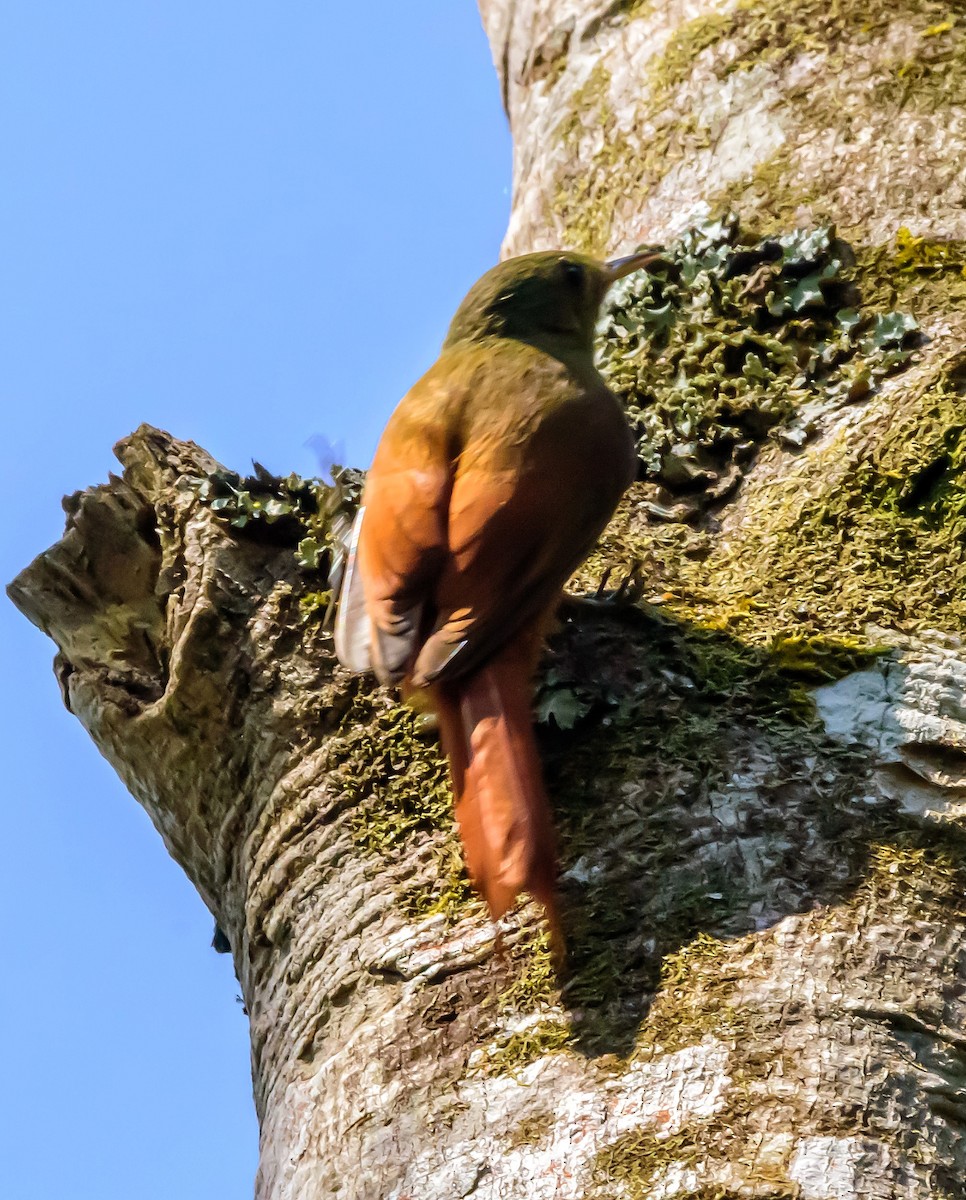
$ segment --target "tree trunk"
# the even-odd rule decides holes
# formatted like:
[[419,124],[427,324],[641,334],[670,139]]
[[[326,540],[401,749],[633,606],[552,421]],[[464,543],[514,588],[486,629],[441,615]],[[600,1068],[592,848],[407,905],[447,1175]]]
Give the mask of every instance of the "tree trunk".
[[65,700],[140,802],[212,911],[232,953],[251,1023],[253,1075],[262,1138],[257,1200],[562,1197],[961,1198],[966,1170],[966,863],[966,683],[963,533],[966,522],[966,315],[966,28],[949,7],[878,0],[634,0],[482,0],[515,140],[515,190],[507,253],[563,244],[603,254],[646,242],[665,243],[665,267],[619,288],[601,327],[600,360],[640,434],[641,478],[574,586],[585,593],[632,572],[623,599],[565,605],[538,684],[537,717],[561,833],[568,970],[558,981],[531,907],[507,922],[499,944],[460,871],[444,767],[419,718],[369,682],[352,680],[335,664],[325,620],[331,538],[354,490],[230,476],[199,449],[144,426],[117,448],[125,475],[70,499],[66,535],[10,585],[13,601],[58,644],[56,669]]

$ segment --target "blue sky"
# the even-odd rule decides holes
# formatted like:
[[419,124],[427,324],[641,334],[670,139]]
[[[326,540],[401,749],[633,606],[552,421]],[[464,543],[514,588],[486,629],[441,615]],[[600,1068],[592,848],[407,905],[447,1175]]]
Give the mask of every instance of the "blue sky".
[[[247,0],[27,0],[0,6],[0,148],[6,180],[0,198],[0,402],[4,416],[0,565],[4,582],[62,533],[61,495],[103,480],[115,465],[109,447],[143,420],[199,442],[227,465],[244,470],[253,456],[277,472],[316,470],[307,440],[317,433],[346,444],[348,460],[364,465],[394,401],[434,358],[449,317],[466,289],[497,257],[509,205],[510,142],[474,0],[372,0],[362,9],[310,0],[255,4]],[[7,782],[1,899],[4,965],[0,1019],[5,1038],[0,1124],[5,1194],[16,1200],[219,1200],[250,1195],[257,1155],[246,1029],[229,960],[210,951],[211,919],[137,806],[61,704],[50,668],[53,646],[4,600],[0,606],[1,721]]]

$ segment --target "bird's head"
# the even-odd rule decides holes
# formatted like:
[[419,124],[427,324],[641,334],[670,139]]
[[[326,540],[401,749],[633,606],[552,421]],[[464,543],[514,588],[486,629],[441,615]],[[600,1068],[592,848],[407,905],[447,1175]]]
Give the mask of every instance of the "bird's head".
[[507,337],[532,344],[556,354],[562,351],[591,353],[595,326],[603,297],[612,283],[635,270],[645,268],[660,256],[653,251],[643,251],[607,263],[576,252],[549,251],[528,254],[505,260],[483,275],[468,293],[453,318],[444,346],[491,337]]

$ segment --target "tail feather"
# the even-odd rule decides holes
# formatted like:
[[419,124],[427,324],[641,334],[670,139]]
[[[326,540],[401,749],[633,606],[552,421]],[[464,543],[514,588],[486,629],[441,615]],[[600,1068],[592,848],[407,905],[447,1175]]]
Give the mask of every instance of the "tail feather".
[[529,892],[544,905],[557,947],[561,942],[555,892],[556,868],[555,834],[532,726],[529,654],[521,654],[519,644],[511,646],[467,677],[438,689],[438,710],[443,743],[451,764],[456,802],[456,811],[468,872],[496,920],[508,910],[521,892]]

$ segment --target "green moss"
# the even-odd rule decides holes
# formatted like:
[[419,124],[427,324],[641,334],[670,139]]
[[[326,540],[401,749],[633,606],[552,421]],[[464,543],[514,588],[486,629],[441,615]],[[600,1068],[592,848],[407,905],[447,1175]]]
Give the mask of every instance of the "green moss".
[[[558,179],[552,210],[561,228],[561,242],[564,246],[592,254],[602,254],[612,217],[615,200],[613,188],[602,186],[594,172],[586,170],[579,150],[580,142],[589,130],[597,126],[609,127],[614,119],[608,98],[611,76],[601,61],[593,69],[586,80],[570,97],[568,113],[557,126],[553,136],[568,148],[567,161],[575,165]],[[610,157],[610,153],[606,148],[600,157],[600,166]]]
[[699,55],[734,31],[735,17],[730,13],[711,13],[685,22],[675,31],[649,72],[648,81],[654,98],[653,105],[655,111],[659,111],[663,103],[670,99],[673,91],[686,81],[692,73]]
[[[966,105],[966,23],[953,18],[936,19],[943,11],[950,12],[948,6],[936,5],[915,16],[914,25],[919,35],[911,56],[894,64],[889,76],[877,85],[872,98],[876,104],[893,104],[897,109],[933,113],[941,108]],[[932,24],[923,24],[931,18]]]
[[[650,1200],[662,1175],[674,1168],[698,1169],[711,1158],[712,1138],[708,1130],[684,1131],[666,1136],[640,1129],[623,1135],[597,1155],[594,1165],[594,1181],[600,1187],[612,1187],[616,1181],[623,1185],[621,1194],[632,1200]],[[751,1195],[756,1200],[800,1200],[802,1190],[778,1169],[766,1173],[757,1171],[749,1182],[754,1184],[754,1191],[710,1183],[687,1191],[688,1200],[747,1200]],[[716,1155],[719,1172],[726,1170],[726,1164]]]
[[718,67],[722,76],[759,66],[762,62],[780,65],[798,54],[819,52],[828,56],[830,71],[840,70],[850,54],[867,55],[868,50],[879,45],[891,26],[902,20],[919,32],[923,60],[931,63],[952,57],[958,32],[954,23],[942,20],[949,8],[942,0],[803,0],[793,5],[782,4],[779,0],[742,0],[727,12],[700,17],[684,25],[670,41],[656,75],[665,91],[677,86],[690,76],[696,55],[716,44],[728,45],[728,52]]
[[870,849],[869,868],[856,892],[855,906],[873,905],[878,908],[899,909],[925,920],[939,916],[944,922],[961,920],[966,914],[966,862],[963,855],[963,846],[952,839],[945,841],[917,830],[900,830],[891,841],[874,844]]
[[551,1054],[564,1050],[573,1042],[573,1036],[568,1022],[546,1020],[511,1035],[504,1041],[488,1051],[481,1065],[482,1071],[489,1075],[516,1075],[526,1066]]
[[730,1175],[736,1165],[742,1170],[742,1186],[734,1188],[723,1184],[698,1182],[687,1194],[697,1200],[735,1200],[750,1195],[763,1200],[796,1200],[801,1190],[790,1180],[783,1160],[769,1161],[760,1154],[760,1130],[754,1120],[754,1103],[739,1081],[729,1089],[724,1108],[709,1117],[693,1121],[680,1130],[664,1134],[659,1126],[631,1130],[600,1150],[593,1163],[593,1182],[607,1195],[616,1182],[622,1185],[622,1194],[634,1199],[648,1200],[667,1172],[675,1169],[694,1170],[699,1180],[704,1171],[718,1175]]
[[944,320],[966,305],[966,242],[915,236],[904,227],[897,231],[894,242],[860,247],[857,252],[857,274],[864,292],[872,304],[882,306],[897,304],[910,308],[923,322],[935,315]]
[[[608,244],[618,200],[635,195],[643,196],[667,173],[670,166],[684,155],[684,147],[709,141],[696,119],[684,117],[671,122],[658,121],[644,144],[620,129],[609,99],[610,75],[602,61],[597,65],[586,83],[571,96],[568,116],[558,125],[554,135],[569,150],[550,205],[552,221],[559,227],[561,244],[593,254],[603,254]],[[648,111],[657,116],[672,103],[674,89],[692,70],[695,56],[722,36],[717,17],[688,22],[672,38],[649,72]],[[578,151],[579,141],[589,129],[594,129],[601,147],[592,157]],[[645,15],[651,4],[633,4],[627,12],[628,19]]]
[[604,377],[623,402],[637,433],[643,476],[658,488],[647,502],[652,514],[668,519],[696,517],[704,503],[719,503],[736,488],[747,463],[776,426],[782,438],[799,447],[815,432],[806,424],[794,427],[796,411],[819,397],[848,403],[869,393],[882,379],[908,362],[917,324],[908,314],[879,312],[861,300],[853,251],[828,228],[793,230],[768,238],[743,237],[736,217],[729,215],[691,229],[665,250],[659,267],[635,274],[614,288],[599,326],[598,363]]
[[323,591],[308,591],[299,598],[299,608],[303,619],[307,620],[326,615],[333,600],[333,594],[331,590]]
[[[966,24],[942,20],[946,4],[905,0],[893,5],[884,0],[848,0],[832,5],[816,0],[790,6],[776,6],[773,0],[746,0],[724,18],[715,18],[723,45],[729,46],[718,67],[720,77],[770,63],[777,71],[798,54],[819,52],[826,58],[821,84],[811,79],[798,88],[783,89],[782,111],[785,131],[836,128],[843,145],[855,140],[862,128],[843,107],[842,91],[849,87],[853,64],[867,65],[870,48],[876,55],[891,26],[901,24],[919,33],[911,59],[876,65],[877,82],[865,102],[888,120],[908,121],[908,111],[931,112],[966,102]],[[861,160],[833,155],[824,160],[811,154],[805,170],[794,137],[757,168],[750,180],[738,180],[711,199],[713,205],[753,213],[763,233],[788,225],[802,206],[810,206],[815,220],[829,219],[837,211],[836,194],[851,181],[844,173],[861,171]],[[863,236],[862,221],[841,227],[851,237]]]
[[[670,247],[670,288],[660,274],[617,295],[602,331],[601,364],[638,426],[645,482],[631,496],[577,582],[587,588],[613,563],[642,562],[666,612],[698,629],[725,630],[739,649],[715,648],[711,663],[724,682],[749,669],[748,648],[771,654],[773,667],[806,683],[837,675],[851,660],[855,668],[876,649],[869,625],[908,630],[938,625],[958,632],[966,626],[966,358],[953,356],[888,398],[889,420],[843,428],[835,441],[783,467],[767,488],[754,487],[742,503],[748,511],[725,542],[702,533],[706,513],[722,503],[763,446],[795,452],[819,432],[807,415],[811,404],[823,412],[859,399],[871,404],[884,379],[909,362],[917,321],[946,320],[966,304],[966,251],[961,243],[919,238],[902,229],[892,243],[855,250],[828,239],[826,266],[790,268],[785,300],[772,291],[767,272],[781,274],[779,261],[755,266],[763,248],[793,235],[753,243],[735,235],[705,234],[701,253]],[[828,304],[785,312],[790,297],[816,297],[806,269]],[[752,249],[750,276],[727,266],[729,259]],[[756,273],[766,282],[756,298],[739,294]],[[744,369],[753,354],[756,372]]]
[[183,477],[180,487],[194,491],[200,500],[241,534],[256,540],[294,547],[297,565],[307,572],[321,572],[326,576],[341,559],[344,536],[358,507],[364,478],[363,472],[350,468],[333,466],[331,484],[317,478],[303,478],[293,473],[286,477],[275,476],[256,462],[254,475],[248,477],[220,468],[203,477]]
[[623,1135],[596,1154],[593,1169],[594,1182],[599,1186],[619,1184],[623,1185],[622,1194],[643,1200],[652,1194],[652,1186],[657,1183],[661,1175],[673,1167],[684,1168],[694,1167],[704,1159],[707,1150],[689,1129],[662,1136],[653,1130],[637,1129]]
[[[720,1110],[668,1135],[658,1126],[631,1131],[600,1151],[594,1165],[594,1182],[601,1189],[620,1181],[632,1196],[648,1197],[664,1172],[681,1167],[718,1174],[726,1164],[742,1163],[745,1169],[744,1186],[754,1185],[756,1195],[783,1197],[798,1194],[788,1182],[785,1157],[762,1160],[758,1113],[769,1101],[774,1076],[782,1104],[790,1104],[786,1081],[795,1064],[783,1059],[787,1008],[782,1004],[756,1011],[733,1005],[735,991],[747,988],[748,973],[756,968],[750,941],[730,941],[703,935],[665,958],[659,993],[640,1032],[636,1053],[641,1056],[661,1055],[696,1045],[706,1036],[729,1045],[728,1089]],[[819,938],[826,927],[845,937],[877,924],[921,920],[948,926],[962,921],[966,903],[966,873],[959,833],[938,841],[932,832],[905,828],[881,813],[857,818],[867,837],[875,829],[888,840],[872,842],[852,892],[837,905],[802,918],[814,924],[813,939]],[[894,1144],[895,1131],[888,1111],[869,1110],[860,1114],[831,1101],[817,1112],[811,1104],[793,1118],[800,1133],[835,1136],[872,1136]],[[769,934],[754,938],[755,955],[768,971]],[[694,1195],[729,1196],[733,1193],[706,1185]]]
[[[709,977],[731,953],[728,939],[752,929],[745,875],[732,869],[728,859],[696,855],[693,843],[694,804],[707,809],[707,793],[732,787],[732,778],[747,771],[749,757],[767,754],[783,767],[772,783],[793,795],[810,776],[806,760],[821,753],[823,733],[800,681],[803,674],[834,675],[866,659],[866,647],[848,641],[796,646],[794,655],[744,644],[729,632],[639,611],[627,617],[638,626],[633,637],[605,614],[565,628],[552,642],[546,670],[557,688],[578,687],[587,709],[572,730],[561,732],[549,721],[543,739],[549,786],[564,850],[565,932],[569,953],[562,998],[574,1015],[575,1041],[588,1052],[627,1055],[646,1042],[689,1043],[712,1031],[723,1037],[743,1020],[720,996],[707,1012],[701,992],[690,1020],[674,1009],[670,974],[662,973],[662,962],[675,970],[707,960]],[[821,878],[825,866],[818,846],[840,796],[853,792],[852,763],[842,759],[840,780],[830,786],[825,801],[811,805],[808,836],[816,848],[801,851],[793,873]],[[764,809],[755,833],[782,843],[787,835],[787,811]],[[537,1000],[545,1004],[554,999],[550,986],[535,989]],[[802,879],[802,904],[815,890]],[[774,870],[786,870],[779,851]]]
[[[664,117],[688,107],[677,95],[693,73],[698,56],[721,77],[770,65],[777,71],[798,55],[820,53],[827,59],[823,85],[807,84],[783,91],[784,128],[808,130],[843,125],[840,87],[851,78],[853,63],[866,69],[871,51],[877,53],[891,26],[902,23],[920,34],[910,58],[877,68],[881,79],[868,101],[880,109],[894,108],[897,121],[908,108],[929,112],[966,102],[966,23],[950,18],[947,4],[920,0],[805,0],[792,6],[776,0],[741,0],[728,10],[699,17],[680,26],[648,67],[647,92],[640,102],[650,124],[646,144],[622,131],[609,105],[585,86],[571,100],[571,113],[555,134],[570,147],[550,205],[564,245],[600,254],[609,244],[617,198],[646,197],[676,163],[711,145],[711,135],[697,111],[688,119]],[[814,204],[816,220],[834,207],[842,171],[855,169],[850,160],[809,161],[807,174],[800,169],[798,148],[791,140],[757,168],[751,179],[738,180],[712,199],[712,207],[754,212],[763,233],[789,225],[801,205]],[[600,148],[592,158],[575,153],[574,135],[586,126],[600,128]],[[841,136],[850,139],[847,115]],[[601,64],[594,79],[607,75]],[[580,172],[567,164],[580,160]]]
[[896,233],[893,261],[899,272],[917,274],[953,271],[966,280],[966,242],[914,236],[908,228],[902,226]]
[[508,954],[508,981],[497,998],[499,1014],[507,1022],[555,1010],[548,1018],[514,1033],[489,1048],[481,1068],[489,1074],[514,1073],[547,1054],[565,1048],[574,1041],[571,1020],[559,1011],[560,981],[558,966],[553,959],[548,933],[542,924],[526,924],[509,951],[504,947],[504,954]]
[[744,1035],[750,1035],[754,1019],[753,1014],[732,1004],[731,999],[738,976],[734,967],[736,948],[734,943],[722,940],[701,932],[693,940],[666,955],[662,961],[659,991],[635,1045],[636,1054],[648,1057],[655,1052],[669,1053],[694,1045],[707,1036],[735,1045]]
[[[770,1102],[773,1077],[782,1105],[790,1104],[786,1081],[796,1064],[785,1059],[786,1004],[752,1009],[734,1004],[735,993],[747,990],[749,971],[769,972],[769,934],[738,942],[701,935],[664,960],[659,992],[638,1036],[635,1054],[646,1058],[684,1049],[710,1037],[729,1046],[728,1087],[721,1110],[667,1136],[657,1127],[632,1131],[601,1151],[594,1164],[594,1182],[602,1188],[619,1180],[632,1196],[647,1197],[663,1173],[676,1166],[719,1174],[725,1164],[742,1163],[747,1170],[742,1184],[755,1186],[755,1195],[782,1197],[798,1194],[788,1183],[785,1158],[762,1161],[758,1112]],[[947,927],[961,923],[966,907],[966,872],[959,833],[938,839],[933,832],[902,827],[896,818],[879,811],[853,818],[842,831],[844,837],[869,837],[876,831],[887,840],[872,842],[854,874],[854,888],[837,904],[802,917],[813,924],[812,940],[818,940],[826,928],[839,936],[858,937],[864,928],[921,920]],[[874,1137],[894,1143],[895,1132],[889,1113],[871,1109],[860,1114],[831,1100],[817,1111],[812,1104],[790,1119],[802,1134]],[[694,1195],[719,1195],[711,1184]]]
[[785,676],[813,685],[833,682],[855,671],[866,669],[880,656],[889,651],[889,647],[870,644],[864,638],[821,635],[777,634],[768,645],[767,650],[776,669]]
[[509,1147],[514,1148],[535,1145],[545,1140],[554,1127],[555,1119],[553,1112],[548,1110],[522,1119],[512,1132],[509,1141]]
[[837,480],[821,477],[822,469],[787,473],[762,495],[755,494],[739,534],[703,565],[702,578],[686,559],[679,563],[680,608],[699,620],[705,615],[734,612],[745,640],[828,635],[863,638],[869,624],[908,631],[939,625],[955,633],[966,631],[966,366],[953,361],[891,403],[889,423],[866,422],[859,437],[842,433],[828,448],[828,461],[836,463]]
[[503,1014],[530,1014],[542,1010],[559,998],[559,981],[557,968],[554,963],[548,933],[541,927],[531,927],[523,931],[523,936],[515,946],[510,957],[510,981],[501,994],[500,1001]]
[[349,815],[349,825],[356,843],[375,859],[392,861],[418,845],[433,861],[425,882],[409,882],[399,898],[403,908],[410,916],[425,916],[440,912],[454,917],[463,915],[475,898],[463,866],[452,810],[452,800],[447,769],[434,743],[428,743],[422,735],[418,715],[380,693],[359,688],[339,725],[327,741],[325,768],[336,772]]
[[756,165],[749,178],[735,181],[708,198],[712,210],[733,209],[753,215],[756,230],[762,237],[782,232],[799,223],[801,210],[806,209],[817,224],[832,223],[835,211],[834,199],[836,188],[811,162],[804,171],[794,143],[785,142],[768,157]]
[[[761,1017],[735,1002],[736,985],[744,979],[745,933],[754,932],[756,911],[810,912],[818,902],[838,914],[870,871],[870,846],[898,845],[904,830],[887,805],[856,808],[852,798],[868,789],[866,753],[828,742],[803,683],[826,682],[867,666],[884,650],[864,637],[830,634],[765,636],[751,644],[717,613],[704,625],[672,617],[666,610],[627,613],[633,635],[611,616],[584,613],[579,626],[566,626],[552,642],[547,668],[556,688],[578,685],[586,710],[569,732],[547,722],[543,750],[564,854],[564,925],[569,952],[561,999],[572,1014],[574,1044],[591,1054],[647,1055],[680,1049],[710,1036],[738,1048]],[[537,1008],[557,1000],[551,976],[542,973],[528,993]],[[746,877],[738,848],[746,840],[762,854],[760,872]],[[720,842],[694,823],[702,811],[721,821],[721,853],[702,853]],[[768,626],[768,611],[753,616]]]
[[[600,1187],[613,1186],[614,1182],[622,1184],[622,1194],[630,1200],[649,1200],[662,1175],[672,1169],[698,1169],[712,1158],[712,1147],[718,1148],[705,1128],[684,1131],[664,1136],[647,1130],[636,1130],[623,1135],[597,1154],[594,1164],[594,1181]],[[717,1184],[699,1186],[686,1192],[689,1200],[744,1200],[752,1194],[756,1200],[800,1200],[802,1190],[786,1176],[775,1178],[784,1172],[771,1171],[766,1177],[762,1171],[746,1181],[755,1185],[753,1194],[744,1187],[737,1189]],[[720,1169],[726,1167],[719,1153],[714,1156]]]

